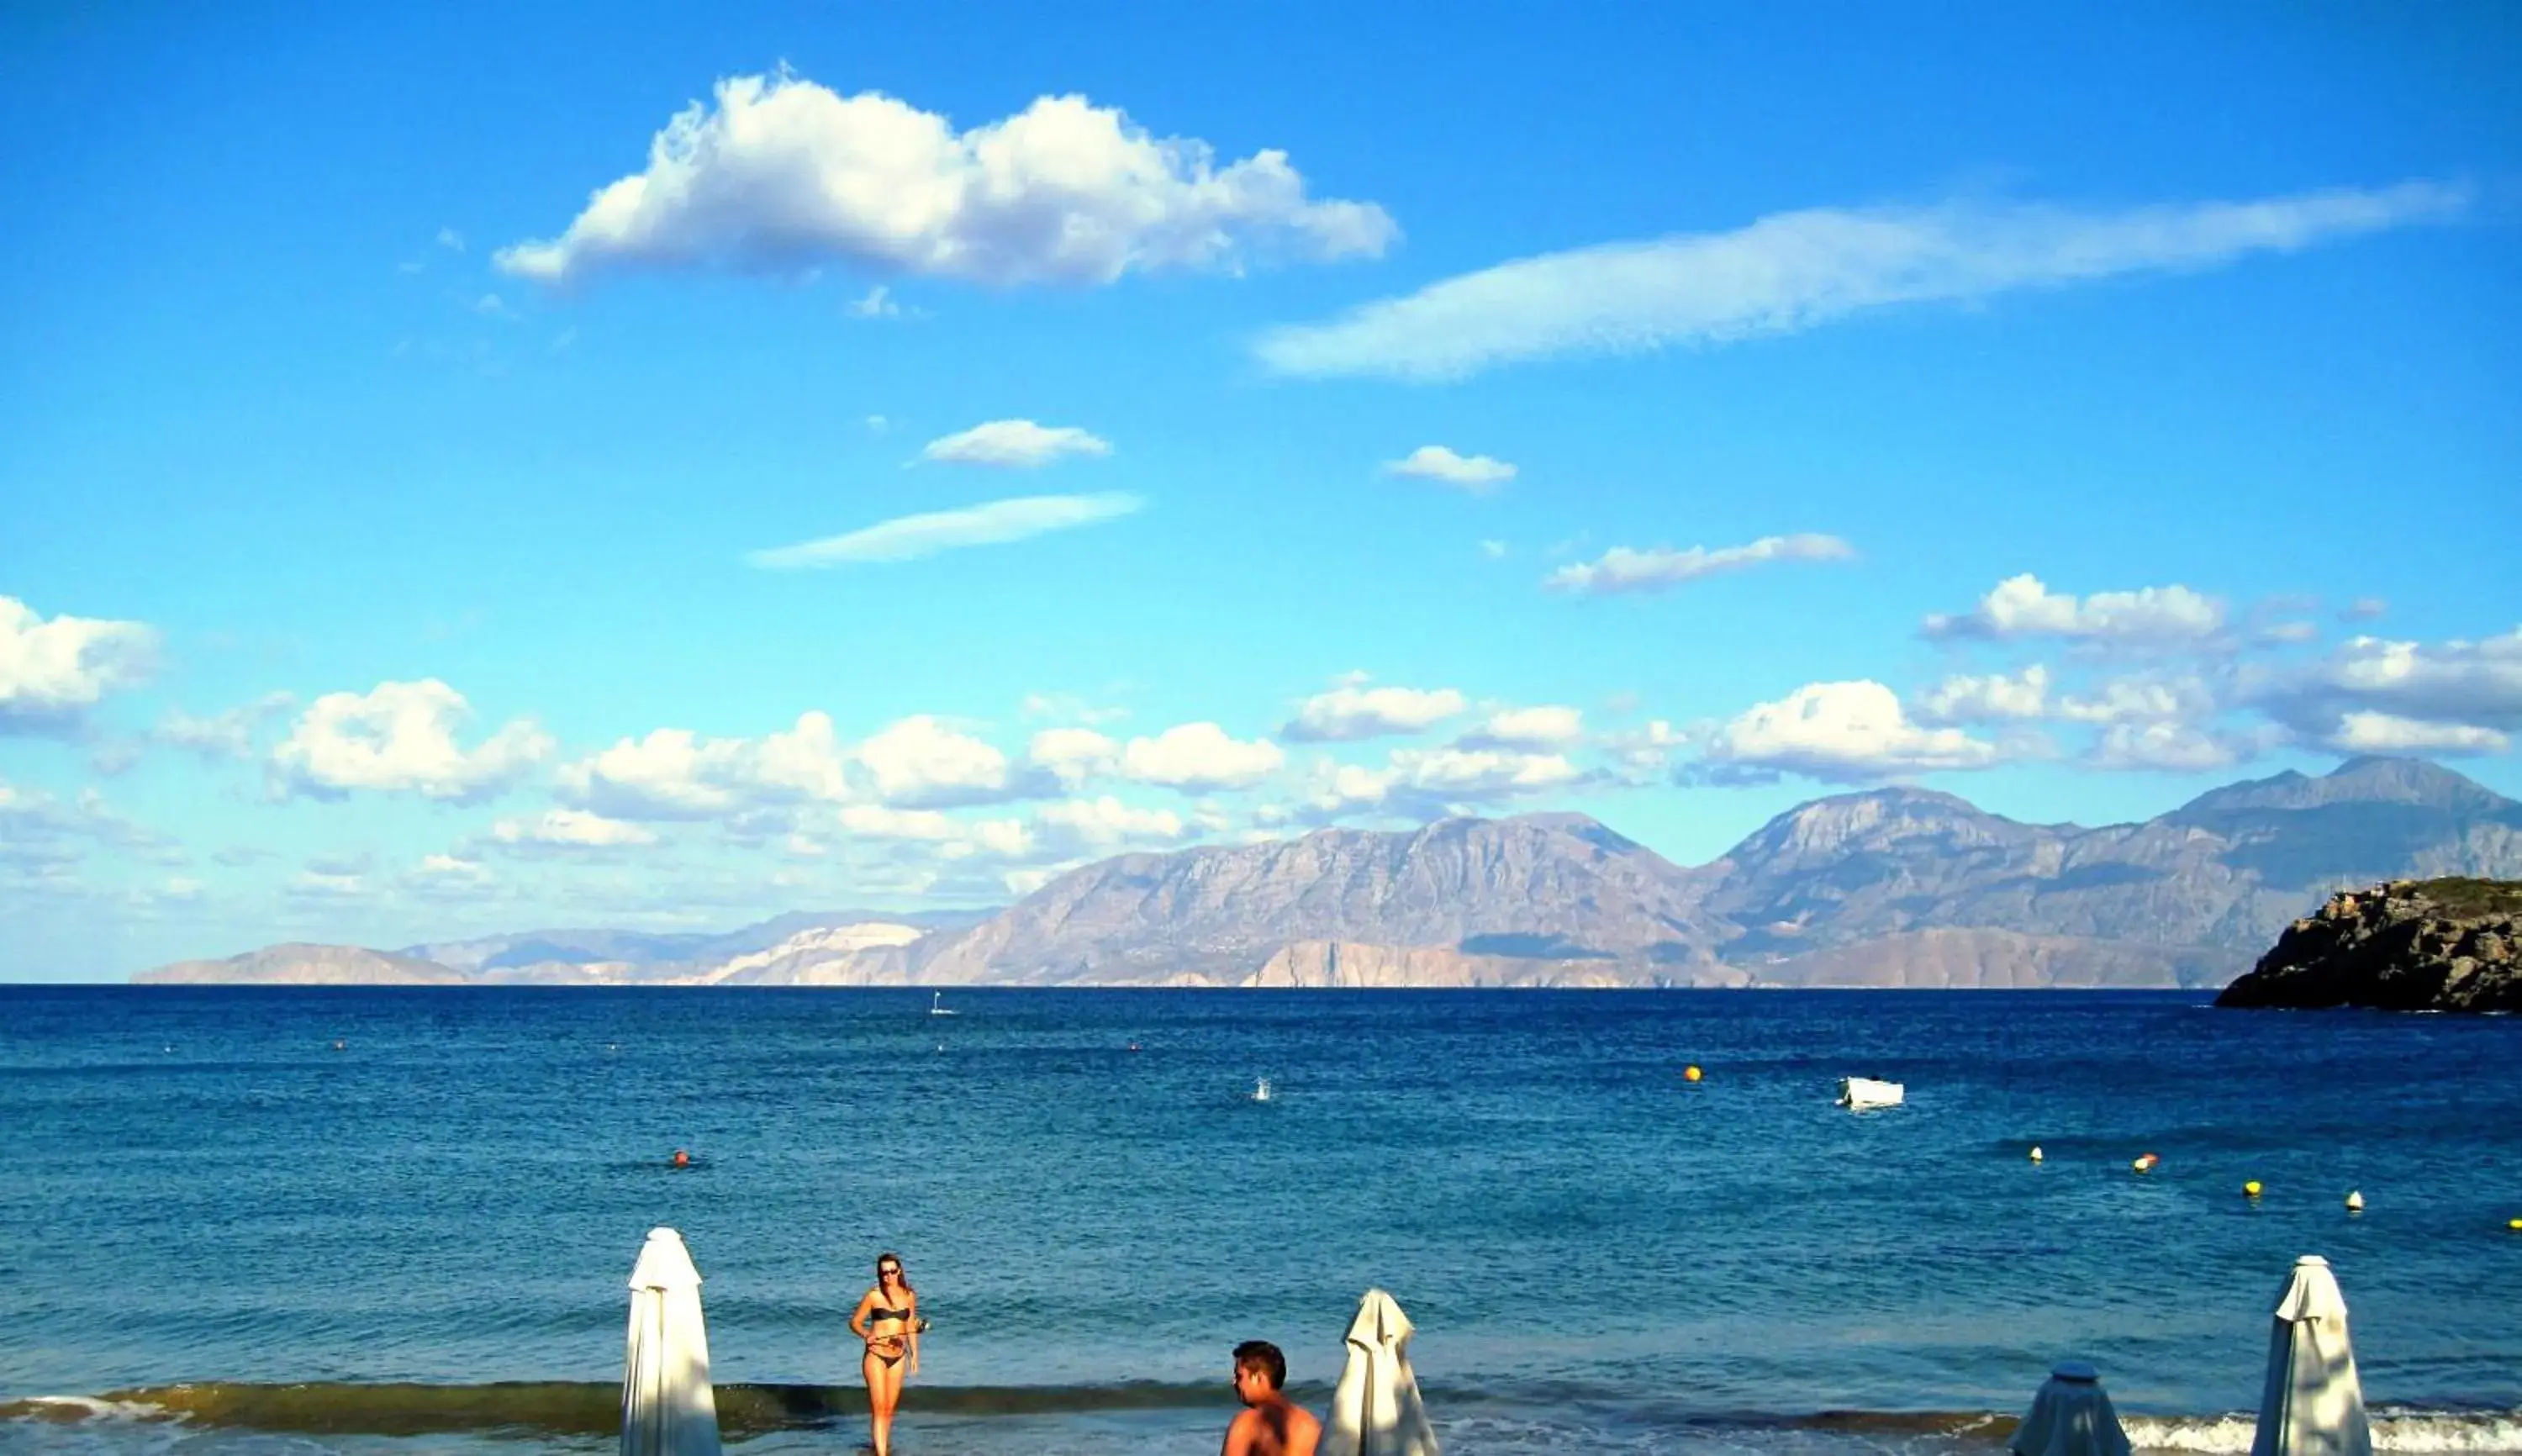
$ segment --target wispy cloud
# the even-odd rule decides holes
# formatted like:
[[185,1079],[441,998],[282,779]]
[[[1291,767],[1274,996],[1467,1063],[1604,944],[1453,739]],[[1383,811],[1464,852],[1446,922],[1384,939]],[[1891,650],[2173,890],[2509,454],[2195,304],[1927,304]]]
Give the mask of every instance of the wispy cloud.
[[1753,335],[1795,331],[1890,305],[1962,301],[2140,272],[2204,269],[2261,253],[2298,251],[2323,242],[2456,216],[2468,206],[2467,189],[2438,182],[2412,181],[2381,189],[2339,189],[2245,202],[2206,202],[2103,211],[2035,205],[1956,204],[1916,209],[1815,209],[1773,214],[1737,230],[1598,246],[1518,260],[1437,282],[1412,295],[1371,303],[1328,322],[1281,327],[1261,336],[1255,350],[1264,365],[1283,374],[1445,380],[1522,360],[1724,344]]
[[1120,492],[1091,494],[1015,497],[956,510],[908,515],[834,537],[751,553],[746,560],[755,567],[776,570],[803,569],[862,563],[909,561],[962,547],[1011,542],[1046,534],[1116,519],[1137,512],[1145,504],[1141,497]]
[[1028,418],[990,421],[930,442],[921,451],[920,459],[930,462],[1016,469],[1036,468],[1069,456],[1099,457],[1111,454],[1110,443],[1079,427],[1045,427]]
[[1696,546],[1684,550],[1612,547],[1595,562],[1569,564],[1551,573],[1542,584],[1550,589],[1582,594],[1662,590],[1702,577],[1748,568],[1775,561],[1815,561],[1848,559],[1856,555],[1852,546],[1837,537],[1815,534],[1763,538],[1743,545],[1711,549]]

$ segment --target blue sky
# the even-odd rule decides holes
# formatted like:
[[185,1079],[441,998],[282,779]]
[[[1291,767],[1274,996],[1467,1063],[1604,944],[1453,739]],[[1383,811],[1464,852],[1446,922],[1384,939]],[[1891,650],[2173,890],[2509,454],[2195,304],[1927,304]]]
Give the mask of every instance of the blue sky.
[[1864,7],[1297,8],[740,6],[330,7],[16,6],[0,23],[0,978],[91,978],[288,938],[378,944],[560,922],[723,927],[789,908],[999,903],[1103,854],[1473,813],[1580,808],[1684,863],[1704,862],[1790,804],[1855,785],[1922,781],[2021,819],[2106,822],[2155,815],[2214,783],[2369,750],[2428,753],[2522,795],[2522,586],[2508,550],[2522,462],[2521,19],[2507,6],[1944,9],[1928,21]]

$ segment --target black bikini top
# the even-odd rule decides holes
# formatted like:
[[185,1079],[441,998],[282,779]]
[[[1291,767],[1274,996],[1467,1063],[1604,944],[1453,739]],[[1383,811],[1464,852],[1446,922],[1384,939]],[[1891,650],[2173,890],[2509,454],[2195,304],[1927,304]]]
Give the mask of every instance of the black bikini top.
[[878,1306],[870,1309],[868,1316],[870,1323],[883,1320],[905,1321],[909,1319],[911,1311],[907,1309],[895,1310]]

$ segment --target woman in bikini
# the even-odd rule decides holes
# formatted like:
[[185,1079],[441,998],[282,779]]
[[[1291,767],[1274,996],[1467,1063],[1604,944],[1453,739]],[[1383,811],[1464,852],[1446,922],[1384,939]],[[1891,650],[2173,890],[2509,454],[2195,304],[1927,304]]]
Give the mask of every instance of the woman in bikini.
[[890,1456],[890,1431],[906,1376],[918,1373],[918,1334],[922,1324],[917,1313],[917,1295],[909,1283],[898,1254],[884,1252],[876,1260],[877,1285],[863,1296],[850,1320],[850,1329],[864,1340],[863,1371],[870,1401],[872,1446],[876,1456]]

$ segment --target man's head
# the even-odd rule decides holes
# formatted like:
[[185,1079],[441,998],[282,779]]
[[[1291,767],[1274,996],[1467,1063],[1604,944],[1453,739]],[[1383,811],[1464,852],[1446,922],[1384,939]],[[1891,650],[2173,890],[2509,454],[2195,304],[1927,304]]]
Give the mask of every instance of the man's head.
[[1247,1405],[1258,1404],[1276,1396],[1284,1385],[1285,1378],[1285,1363],[1282,1351],[1273,1343],[1262,1340],[1248,1340],[1236,1347],[1234,1354],[1236,1368],[1235,1383],[1238,1395]]

